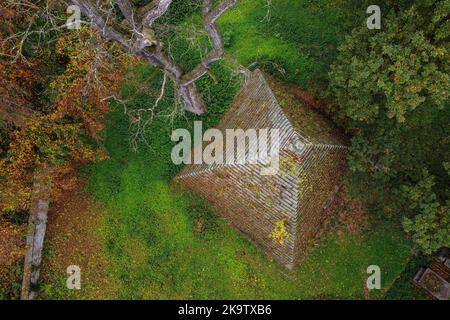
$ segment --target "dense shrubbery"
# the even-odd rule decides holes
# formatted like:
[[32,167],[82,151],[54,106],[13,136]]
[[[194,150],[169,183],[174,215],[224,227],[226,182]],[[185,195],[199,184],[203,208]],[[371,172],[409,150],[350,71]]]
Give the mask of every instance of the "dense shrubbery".
[[355,30],[340,49],[340,54],[330,73],[330,95],[337,101],[336,117],[345,124],[354,135],[349,162],[350,170],[348,185],[361,197],[375,205],[386,215],[401,216],[405,229],[425,252],[430,253],[442,246],[449,245],[450,203],[448,166],[450,159],[450,112],[449,108],[450,56],[448,14],[450,10],[450,1],[422,1],[406,9],[386,13],[381,31],[369,31],[366,27]]

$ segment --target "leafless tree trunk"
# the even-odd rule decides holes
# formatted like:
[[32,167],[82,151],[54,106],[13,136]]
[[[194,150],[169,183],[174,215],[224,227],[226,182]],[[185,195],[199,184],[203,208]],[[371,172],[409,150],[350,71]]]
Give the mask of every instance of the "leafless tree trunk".
[[206,107],[197,89],[195,82],[208,72],[209,67],[224,55],[224,46],[222,38],[215,24],[218,18],[228,10],[235,6],[238,0],[223,0],[217,5],[213,7],[212,0],[203,0],[203,23],[210,36],[213,46],[212,50],[201,62],[197,67],[187,73],[171,59],[164,49],[162,44],[156,37],[152,29],[154,22],[166,13],[173,0],[154,0],[143,8],[137,8],[128,0],[115,0],[125,18],[124,22],[127,26],[127,33],[122,32],[108,21],[90,0],[64,0],[69,5],[77,5],[83,14],[89,18],[92,23],[101,33],[107,39],[118,42],[130,53],[144,58],[151,64],[161,69],[174,83],[178,93],[183,100],[185,110],[199,115],[205,113]]

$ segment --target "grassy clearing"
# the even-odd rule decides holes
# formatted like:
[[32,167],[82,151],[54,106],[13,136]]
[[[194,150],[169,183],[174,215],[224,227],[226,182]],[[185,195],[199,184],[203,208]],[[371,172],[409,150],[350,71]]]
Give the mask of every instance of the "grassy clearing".
[[[337,54],[337,47],[342,41],[346,31],[349,27],[344,18],[347,8],[345,3],[322,0],[301,0],[297,1],[283,0],[274,1],[269,10],[266,0],[241,0],[234,9],[224,14],[218,21],[218,25],[223,35],[226,53],[239,61],[242,65],[252,68],[258,67],[274,74],[282,80],[297,84],[304,88],[309,89],[326,80],[329,66]],[[198,54],[191,55],[188,49],[189,45],[186,40],[180,52],[173,48],[172,53],[176,60],[186,69],[191,69],[199,63]],[[185,26],[202,30],[202,20],[199,13],[194,11],[188,18],[182,20]],[[180,23],[179,17],[170,15],[164,22],[175,23]],[[204,36],[196,45],[203,45],[207,42]],[[172,36],[180,37],[179,31]],[[184,38],[189,38],[193,36],[189,34]]]
[[228,39],[226,51],[238,59],[242,64],[247,65],[257,62],[259,66],[275,74],[284,80],[295,83],[304,88],[310,88],[311,81],[317,81],[326,76],[329,64],[335,56],[337,46],[343,38],[345,27],[342,17],[344,9],[342,3],[320,0],[311,1],[307,0],[295,1],[283,0],[273,1],[273,5],[268,12],[265,0],[248,0],[240,2],[235,10],[229,12],[219,20],[219,26]]

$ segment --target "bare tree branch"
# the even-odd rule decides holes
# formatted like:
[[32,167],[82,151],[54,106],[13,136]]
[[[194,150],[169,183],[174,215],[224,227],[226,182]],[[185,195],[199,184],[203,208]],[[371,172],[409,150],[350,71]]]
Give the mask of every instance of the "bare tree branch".
[[200,65],[190,72],[186,74],[173,60],[165,51],[163,45],[160,43],[151,27],[155,21],[166,13],[170,6],[173,0],[154,0],[150,5],[145,7],[142,21],[136,21],[138,15],[134,16],[134,6],[127,0],[117,0],[120,9],[132,28],[131,33],[131,39],[127,40],[125,36],[116,31],[113,27],[109,26],[105,20],[92,4],[87,0],[64,0],[67,2],[78,6],[83,14],[89,17],[94,26],[98,29],[105,38],[118,42],[122,45],[131,53],[143,57],[151,64],[159,68],[174,81],[175,87],[178,91],[179,95],[183,98],[185,110],[198,114],[205,113],[206,107],[194,83],[209,71],[209,66],[223,57],[224,53],[224,45],[223,40],[215,24],[218,18],[228,10],[236,5],[238,0],[223,0],[213,10],[213,0],[203,0],[203,24],[209,35],[214,49],[205,57],[201,61]]
[[159,104],[163,98],[165,94],[166,87],[167,81],[167,75],[168,74],[164,73],[163,81],[161,87],[159,95],[154,103],[151,107],[132,110],[127,111],[125,108],[125,113],[129,116],[131,124],[133,128],[134,133],[130,138],[130,144],[134,151],[137,151],[139,139],[144,140],[142,141],[147,142],[145,135],[149,124],[150,124],[155,116]]
[[134,26],[134,10],[133,5],[128,1],[130,0],[117,0],[117,3],[121,11],[125,18],[131,26]]
[[119,43],[131,51],[133,51],[131,46],[128,42],[123,36],[107,25],[105,21],[102,17],[97,11],[94,6],[91,5],[88,1],[78,0],[66,0],[69,4],[73,4],[79,7],[82,13],[89,17],[95,26],[101,33],[107,39],[115,41]]
[[220,3],[214,11],[212,11],[212,0],[204,0],[203,9],[203,21],[204,27],[208,30],[213,46],[213,51],[200,62],[202,63],[189,73],[183,76],[182,86],[189,85],[197,80],[207,73],[211,64],[221,59],[224,53],[224,43],[215,23],[220,16],[236,5],[238,0],[225,0]]
[[166,13],[173,0],[154,0],[152,4],[154,7],[146,13],[144,15],[142,22],[143,27],[151,27],[152,25],[155,21]]

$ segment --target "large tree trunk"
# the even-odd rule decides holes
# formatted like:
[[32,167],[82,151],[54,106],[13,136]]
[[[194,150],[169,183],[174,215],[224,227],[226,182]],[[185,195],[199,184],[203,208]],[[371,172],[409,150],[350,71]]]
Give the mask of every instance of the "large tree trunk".
[[223,40],[215,24],[216,20],[229,9],[235,6],[238,0],[221,0],[213,9],[213,0],[203,0],[203,23],[212,41],[213,47],[211,52],[203,58],[200,64],[190,72],[185,74],[177,64],[164,51],[164,47],[155,36],[151,28],[154,22],[166,13],[173,0],[155,0],[143,8],[144,12],[141,19],[137,18],[135,13],[139,10],[128,0],[117,0],[118,5],[129,26],[133,36],[119,33],[114,27],[110,26],[90,0],[64,0],[69,4],[77,5],[84,14],[89,17],[92,22],[105,38],[118,42],[131,53],[146,58],[148,62],[162,70],[173,79],[178,89],[178,93],[183,100],[185,110],[198,115],[203,114],[206,110],[206,106],[194,83],[207,73],[211,65],[222,58],[224,51]]
[[206,112],[206,105],[198,91],[195,83],[192,83],[186,86],[180,86],[178,91],[184,102],[184,107],[186,111],[191,112],[197,115],[200,115]]
[[151,52],[146,51],[145,48],[138,53],[142,56],[152,65],[158,67],[162,70],[173,80],[179,94],[182,99],[184,105],[184,109],[197,115],[200,115],[206,112],[206,105],[197,89],[195,81],[186,83],[184,80],[185,72],[176,64],[172,60],[162,49]]

